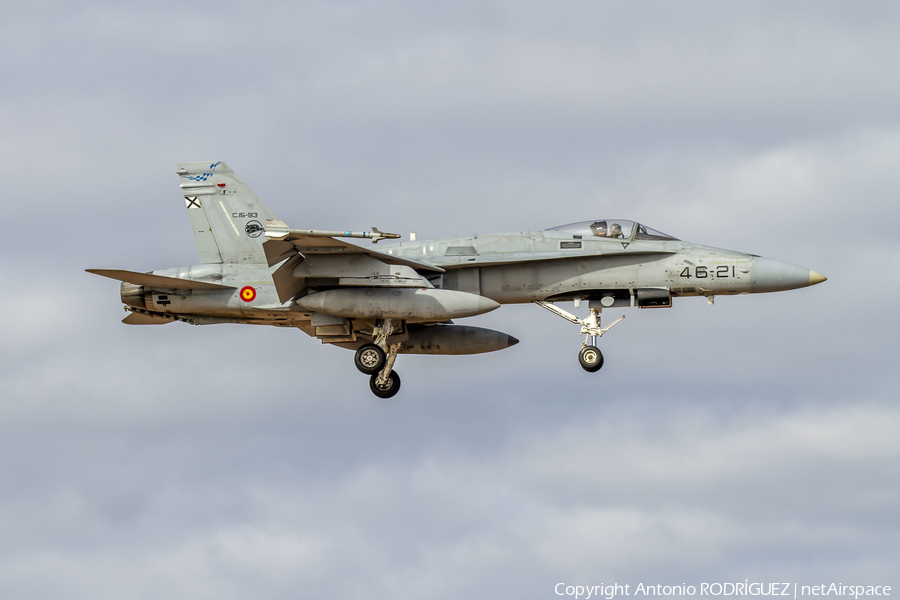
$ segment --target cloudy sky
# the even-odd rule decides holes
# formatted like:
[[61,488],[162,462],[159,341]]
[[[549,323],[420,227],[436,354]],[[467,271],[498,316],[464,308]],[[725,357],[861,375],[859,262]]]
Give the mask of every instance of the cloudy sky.
[[[900,586],[900,415],[896,348],[900,203],[900,8],[895,2],[388,1],[122,3],[101,1],[5,3],[0,21],[0,172],[3,184],[0,404],[0,594],[5,598],[171,599],[176,598],[555,598],[554,584],[776,581]],[[534,306],[511,306],[467,321],[518,336],[515,348],[478,357],[400,357],[404,391],[390,402],[375,399],[347,353],[290,330],[229,326],[125,327],[116,283],[83,273],[84,268],[160,269],[198,260],[174,172],[177,161],[224,160],[293,228],[415,230],[420,237],[535,229],[591,218],[628,217],[684,239],[787,260],[829,276],[823,285],[787,293],[677,302],[672,310],[634,311],[601,342],[607,365],[593,376],[578,368],[578,328]]]

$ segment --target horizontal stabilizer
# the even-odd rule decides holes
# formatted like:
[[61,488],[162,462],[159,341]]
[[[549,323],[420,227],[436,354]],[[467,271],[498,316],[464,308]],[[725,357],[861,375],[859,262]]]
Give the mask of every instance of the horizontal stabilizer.
[[122,323],[132,325],[150,325],[171,323],[175,321],[174,317],[159,316],[142,314],[133,312],[131,313],[122,320]]
[[156,275],[123,270],[107,269],[86,269],[87,272],[120,281],[148,287],[166,289],[196,289],[219,290],[234,290],[234,287],[211,283]]

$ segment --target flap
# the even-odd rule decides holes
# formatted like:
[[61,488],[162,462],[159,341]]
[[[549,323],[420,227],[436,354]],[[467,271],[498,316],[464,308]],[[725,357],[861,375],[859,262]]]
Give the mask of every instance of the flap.
[[305,279],[293,277],[293,270],[304,258],[300,255],[295,253],[287,261],[272,274],[272,278],[280,301],[283,305],[305,289]]

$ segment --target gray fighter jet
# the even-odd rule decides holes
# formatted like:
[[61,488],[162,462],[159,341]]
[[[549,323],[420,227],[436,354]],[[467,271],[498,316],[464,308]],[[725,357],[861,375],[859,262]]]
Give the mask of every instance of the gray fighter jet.
[[[509,303],[534,303],[580,326],[584,338],[577,358],[587,372],[599,371],[605,360],[595,341],[625,317],[601,328],[601,309],[622,307],[669,308],[676,297],[705,296],[711,305],[715,296],[779,291],[811,286],[827,279],[814,271],[769,258],[685,242],[636,222],[620,219],[599,219],[534,231],[409,241],[380,247],[351,244],[338,238],[397,239],[400,235],[387,233],[291,229],[274,214],[224,162],[179,163],[177,171],[201,264],[142,273],[123,270],[91,269],[87,271],[121,281],[121,298],[128,313],[123,323],[141,325],[180,321],[192,324],[238,323],[294,327],[327,343],[354,350],[356,369],[369,376],[370,390],[381,398],[396,395],[401,381],[393,365],[398,354],[473,354],[501,350],[519,342],[509,334],[455,323],[451,320],[483,314]],[[584,320],[553,303],[565,301],[586,302],[589,313]]]

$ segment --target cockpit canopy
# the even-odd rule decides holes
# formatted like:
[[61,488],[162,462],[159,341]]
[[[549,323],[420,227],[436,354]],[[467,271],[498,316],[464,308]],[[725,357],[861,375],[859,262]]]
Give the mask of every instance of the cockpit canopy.
[[596,237],[612,239],[631,239],[633,235],[635,240],[679,241],[676,238],[633,221],[620,219],[604,219],[598,220],[584,221],[550,228],[546,231],[557,231],[590,237]]

